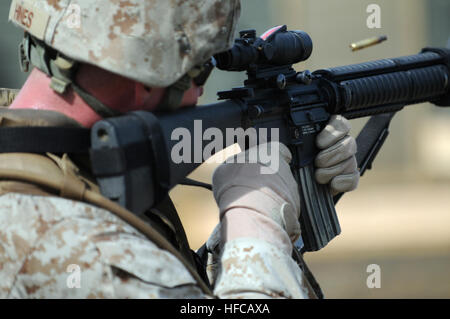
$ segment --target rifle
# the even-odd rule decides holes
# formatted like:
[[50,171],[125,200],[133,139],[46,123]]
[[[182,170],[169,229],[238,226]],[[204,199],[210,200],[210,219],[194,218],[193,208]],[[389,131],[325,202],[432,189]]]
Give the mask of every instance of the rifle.
[[[271,29],[258,39],[254,30],[242,31],[230,50],[216,55],[213,60],[219,69],[230,71],[247,71],[248,78],[242,87],[218,93],[220,102],[214,104],[183,109],[169,113],[133,112],[120,117],[103,120],[95,124],[91,132],[91,157],[94,172],[104,195],[139,215],[160,202],[175,185],[186,182],[186,177],[206,159],[199,155],[211,141],[197,138],[208,129],[213,128],[222,132],[222,147],[228,147],[236,141],[225,138],[227,129],[266,129],[269,133],[273,127],[279,131],[279,141],[288,146],[294,156],[291,165],[293,174],[298,183],[302,206],[300,218],[304,246],[301,251],[316,251],[326,246],[341,230],[334,206],[342,194],[332,197],[328,186],[316,183],[314,177],[314,159],[318,152],[315,143],[316,136],[324,127],[332,114],[340,114],[349,119],[372,116],[357,139],[358,147],[357,159],[361,174],[369,168],[387,136],[390,121],[394,114],[406,106],[423,102],[431,102],[438,106],[449,106],[450,49],[425,48],[419,54],[319,70],[312,73],[308,71],[297,72],[292,68],[293,64],[308,59],[312,51],[312,40],[304,31],[288,31],[286,26],[279,26]],[[174,131],[181,128],[189,134],[185,136],[194,148],[194,154],[188,154],[189,161],[175,162],[170,154],[179,141],[173,135]],[[244,142],[240,147],[247,148],[249,144]]]

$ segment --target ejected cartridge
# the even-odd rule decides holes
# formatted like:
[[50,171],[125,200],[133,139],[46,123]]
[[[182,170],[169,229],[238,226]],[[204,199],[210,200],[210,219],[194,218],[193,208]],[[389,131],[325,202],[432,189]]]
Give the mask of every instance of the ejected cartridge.
[[350,47],[353,50],[351,51],[356,51],[364,48],[378,44],[386,40],[387,40],[387,36],[377,36],[379,37],[375,37],[367,39],[362,40],[351,44]]

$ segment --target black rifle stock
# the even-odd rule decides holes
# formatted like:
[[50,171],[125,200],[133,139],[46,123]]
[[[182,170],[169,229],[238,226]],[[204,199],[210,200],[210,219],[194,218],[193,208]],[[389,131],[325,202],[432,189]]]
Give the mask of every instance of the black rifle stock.
[[[148,151],[135,154],[141,158],[138,164],[121,155],[117,157],[121,162],[120,169],[109,170],[102,167],[103,173],[98,178],[103,193],[138,214],[156,204],[160,197],[184,179],[207,158],[196,159],[193,153],[190,162],[175,163],[170,155],[173,147],[179,141],[172,136],[175,129],[184,128],[189,131],[192,145],[196,144],[195,120],[200,120],[203,131],[209,128],[219,128],[225,135],[227,128],[278,129],[280,141],[288,146],[293,154],[292,171],[298,183],[302,202],[301,219],[302,235],[305,251],[315,251],[320,249],[341,232],[334,205],[340,196],[332,197],[328,186],[316,183],[314,176],[314,159],[318,151],[315,145],[316,136],[324,127],[332,114],[340,114],[349,119],[374,116],[369,130],[361,134],[358,143],[358,163],[362,172],[369,167],[386,137],[390,118],[404,106],[424,102],[431,102],[440,106],[449,106],[450,50],[428,48],[415,55],[319,70],[315,72],[296,72],[291,65],[307,59],[312,52],[312,41],[306,33],[299,31],[287,31],[286,26],[274,28],[261,38],[256,38],[254,30],[243,31],[232,49],[215,57],[219,68],[234,71],[247,71],[248,78],[243,87],[219,93],[219,98],[225,101],[210,105],[184,109],[172,113],[160,114],[140,111],[131,113],[120,118],[107,119],[96,124],[92,131],[92,152],[103,152],[130,149],[139,149],[139,144]],[[130,124],[137,133],[136,137],[127,140],[119,137],[105,143],[104,132],[115,137],[127,131]],[[148,169],[143,173],[138,166],[146,161]],[[211,141],[201,140],[200,152]],[[135,199],[146,196],[145,201]],[[228,141],[223,140],[224,148]]]

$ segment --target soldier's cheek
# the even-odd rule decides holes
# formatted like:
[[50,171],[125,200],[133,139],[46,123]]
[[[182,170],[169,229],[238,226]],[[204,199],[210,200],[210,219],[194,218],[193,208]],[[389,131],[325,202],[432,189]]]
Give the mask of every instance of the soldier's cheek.
[[198,99],[203,93],[203,87],[199,87],[192,83],[192,85],[190,89],[186,91],[184,95],[180,107],[187,106],[196,105],[198,101]]
[[138,93],[137,91],[136,96],[136,101],[137,109],[141,109],[151,111],[155,110],[162,100],[165,92],[165,88],[152,88],[148,89],[145,89],[145,90]]

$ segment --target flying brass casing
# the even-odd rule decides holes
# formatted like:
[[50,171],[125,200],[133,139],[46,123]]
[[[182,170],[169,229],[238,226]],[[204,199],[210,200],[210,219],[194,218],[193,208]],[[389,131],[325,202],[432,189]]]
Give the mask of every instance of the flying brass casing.
[[360,50],[366,48],[380,43],[386,40],[387,40],[387,36],[377,36],[379,37],[374,37],[355,42],[350,45],[350,48],[354,51]]

